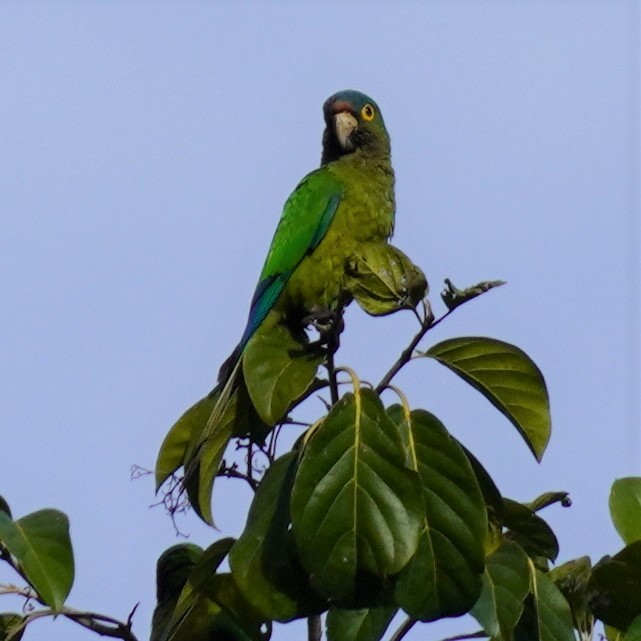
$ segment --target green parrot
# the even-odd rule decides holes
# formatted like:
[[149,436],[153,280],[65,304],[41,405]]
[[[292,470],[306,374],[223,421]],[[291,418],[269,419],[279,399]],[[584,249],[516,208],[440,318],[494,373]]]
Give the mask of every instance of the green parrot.
[[286,202],[253,296],[246,328],[238,345],[220,370],[219,383],[225,385],[239,361],[249,340],[264,323],[285,323],[293,327],[311,314],[336,310],[344,287],[346,265],[361,243],[384,243],[392,237],[395,216],[394,175],[391,162],[389,137],[379,108],[371,98],[357,91],[348,90],[336,93],[325,102],[323,109],[326,126],[323,136],[321,167],[304,177]]
[[[184,486],[192,504],[201,517],[211,522],[205,485],[211,486],[226,444],[232,436],[243,436],[231,424],[230,415],[237,416],[255,404],[244,383],[243,356],[253,337],[283,325],[301,342],[305,325],[315,318],[326,319],[338,314],[350,299],[345,286],[348,264],[362,246],[376,244],[385,245],[393,234],[395,213],[394,178],[390,153],[390,141],[380,109],[371,98],[357,91],[345,90],[332,95],[323,106],[325,124],[321,166],[304,177],[286,201],[251,302],[247,323],[239,343],[220,369],[218,384],[210,394],[187,411],[174,426],[161,446],[156,473],[157,488],[182,463],[185,469]],[[269,430],[274,422],[254,412],[254,416]],[[190,430],[187,437],[181,431],[186,425]]]
[[175,545],[164,551],[158,559],[156,572],[157,604],[152,617],[152,625],[150,641],[164,641],[168,632],[168,626],[181,593],[188,579],[191,572],[203,554],[203,549],[197,545],[186,543]]

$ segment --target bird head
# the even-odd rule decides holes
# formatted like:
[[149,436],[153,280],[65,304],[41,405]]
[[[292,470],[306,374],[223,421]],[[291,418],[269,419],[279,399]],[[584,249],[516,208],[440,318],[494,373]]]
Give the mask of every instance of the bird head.
[[357,150],[372,151],[389,154],[390,146],[389,137],[380,110],[374,101],[365,94],[352,90],[345,90],[332,95],[325,103],[323,109],[326,126],[323,137],[323,151],[321,164],[324,165]]

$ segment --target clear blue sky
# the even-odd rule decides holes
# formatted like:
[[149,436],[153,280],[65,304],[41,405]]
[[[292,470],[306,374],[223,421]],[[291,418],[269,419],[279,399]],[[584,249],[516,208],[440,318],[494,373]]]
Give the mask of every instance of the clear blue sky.
[[[154,573],[157,554],[176,541],[171,521],[153,503],[152,479],[128,480],[132,463],[152,468],[160,441],[177,415],[212,386],[219,365],[240,337],[252,291],[285,198],[304,174],[319,164],[323,100],[338,89],[355,88],[374,96],[383,111],[392,138],[398,202],[396,244],[424,269],[431,283],[435,308],[442,309],[437,295],[445,276],[462,286],[490,278],[505,278],[509,285],[465,306],[431,335],[425,345],[456,335],[488,335],[515,343],[534,357],[546,376],[552,401],[553,436],[543,463],[538,466],[509,423],[471,389],[435,363],[415,363],[398,378],[414,405],[430,409],[484,462],[506,494],[525,501],[550,488],[571,491],[572,510],[552,509],[547,515],[560,536],[562,561],[589,552],[595,559],[620,547],[606,510],[612,479],[641,472],[639,393],[639,280],[639,5],[633,1],[489,1],[401,3],[5,2],[0,5],[0,408],[2,443],[1,491],[17,515],[54,505],[70,515],[78,575],[68,604],[125,618],[136,602],[135,632],[145,640],[154,601]],[[378,379],[415,330],[411,314],[375,320],[350,307],[340,362],[355,367],[363,378]],[[217,485],[219,534],[188,517],[179,523],[200,544],[241,530],[247,494],[230,483]],[[94,638],[71,624],[39,622],[24,640]],[[475,629],[473,622],[460,620],[408,637],[416,639]],[[298,639],[302,631],[278,629],[275,639]]]

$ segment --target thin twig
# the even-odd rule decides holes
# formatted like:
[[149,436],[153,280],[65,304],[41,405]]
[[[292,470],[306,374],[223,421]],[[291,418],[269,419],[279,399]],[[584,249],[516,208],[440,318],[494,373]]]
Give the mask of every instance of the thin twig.
[[470,639],[487,638],[488,634],[482,630],[472,633],[467,633],[449,637],[442,639],[442,641],[464,641]]
[[400,641],[410,630],[417,622],[417,619],[412,617],[408,617],[395,632],[389,641]]
[[404,365],[410,361],[416,348],[427,332],[445,319],[453,310],[449,310],[442,316],[438,319],[434,320],[433,314],[426,304],[426,313],[421,328],[413,338],[409,345],[401,354],[397,360],[383,378],[380,383],[376,386],[375,391],[379,394],[389,385],[391,381]]

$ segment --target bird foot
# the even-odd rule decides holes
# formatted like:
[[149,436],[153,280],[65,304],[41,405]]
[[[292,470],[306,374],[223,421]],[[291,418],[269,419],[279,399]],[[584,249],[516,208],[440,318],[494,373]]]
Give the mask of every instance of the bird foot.
[[302,319],[305,326],[312,326],[319,334],[318,340],[310,343],[307,348],[313,351],[317,350],[323,353],[335,353],[339,346],[340,342],[340,334],[344,328],[343,316],[341,311],[326,309],[318,309],[311,312]]

